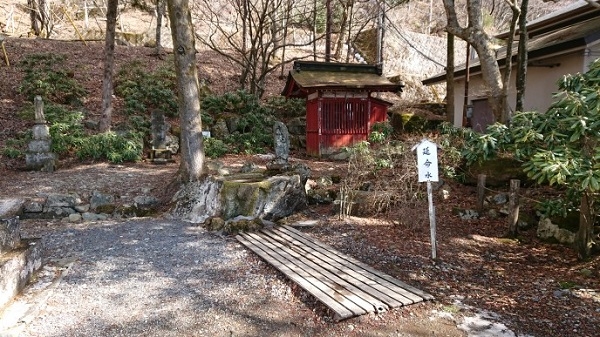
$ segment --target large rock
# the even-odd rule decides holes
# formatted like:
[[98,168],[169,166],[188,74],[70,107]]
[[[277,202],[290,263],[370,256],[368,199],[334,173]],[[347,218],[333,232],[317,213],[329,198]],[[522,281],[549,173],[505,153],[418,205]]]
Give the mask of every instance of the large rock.
[[205,220],[216,215],[219,211],[220,207],[220,193],[223,183],[222,179],[212,177],[208,177],[202,181],[197,181],[185,184],[176,194],[173,199],[176,203],[175,208],[171,214],[177,218],[194,223],[204,223]]
[[38,238],[34,239],[22,239],[18,247],[7,254],[0,258],[0,312],[25,286],[31,279],[34,274],[42,267],[42,241]]
[[0,254],[5,253],[14,249],[19,245],[21,241],[20,232],[20,225],[18,217],[15,217],[7,219],[0,219]]
[[575,234],[566,229],[562,228],[555,224],[553,224],[551,220],[547,218],[542,218],[538,224],[537,233],[536,231],[538,237],[545,240],[550,240],[554,239],[560,243],[569,245],[575,243]]
[[19,216],[22,212],[24,200],[18,199],[2,199],[0,202],[0,254],[10,251],[16,248],[21,242]]
[[91,196],[90,199],[90,208],[93,210],[97,210],[103,207],[109,206],[113,206],[114,208],[114,196],[109,194],[105,194],[101,192],[97,191],[93,191]]
[[306,206],[306,194],[299,175],[281,175],[266,177],[256,173],[234,175],[224,178],[208,177],[203,181],[186,184],[174,197],[176,205],[172,213],[177,218],[196,223],[202,223],[207,219],[218,215],[225,220],[231,219],[241,215],[260,218],[265,220],[276,221],[291,214],[295,211]]
[[56,207],[74,207],[82,202],[79,196],[75,194],[49,194],[46,199],[45,206],[49,208]]

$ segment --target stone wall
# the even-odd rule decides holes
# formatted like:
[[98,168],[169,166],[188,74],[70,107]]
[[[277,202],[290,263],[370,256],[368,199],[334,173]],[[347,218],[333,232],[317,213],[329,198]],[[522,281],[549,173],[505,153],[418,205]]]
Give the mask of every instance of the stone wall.
[[105,220],[112,217],[116,218],[142,216],[146,216],[155,212],[158,205],[158,199],[150,195],[145,194],[137,196],[133,198],[133,203],[127,204],[120,204],[115,196],[98,191],[94,191],[87,197],[83,197],[77,194],[53,194],[41,195],[26,201],[23,210],[22,218],[29,219],[61,219],[68,222],[91,221]]

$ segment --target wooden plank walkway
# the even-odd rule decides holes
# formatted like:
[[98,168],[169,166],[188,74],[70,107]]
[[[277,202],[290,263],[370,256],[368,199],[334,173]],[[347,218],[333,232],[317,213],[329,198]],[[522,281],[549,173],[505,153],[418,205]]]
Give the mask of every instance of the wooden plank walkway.
[[363,263],[337,251],[330,246],[320,242],[311,237],[288,226],[284,226],[253,233],[241,233],[236,237],[241,243],[261,257],[323,303],[335,313],[334,319],[340,320],[372,312],[379,312],[427,300],[432,300],[433,296],[381,272],[374,269]]

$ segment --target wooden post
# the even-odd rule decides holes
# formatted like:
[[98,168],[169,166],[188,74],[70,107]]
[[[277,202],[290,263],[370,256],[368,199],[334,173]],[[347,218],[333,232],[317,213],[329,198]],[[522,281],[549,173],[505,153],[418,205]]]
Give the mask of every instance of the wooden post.
[[432,185],[431,181],[427,181],[427,189],[429,208],[428,207],[429,212],[430,224],[431,242],[432,258],[434,261],[437,257],[437,253],[436,232],[435,209],[433,205],[432,189]]
[[4,43],[7,36],[8,35],[5,35],[0,32],[0,47],[2,50],[4,57],[5,62],[8,67],[10,67],[10,63],[9,60],[5,47]]
[[486,174],[480,174],[478,175],[477,186],[477,208],[479,213],[482,214],[484,209],[485,191]]
[[509,213],[508,217],[509,237],[516,237],[518,230],[518,225],[517,227],[519,212],[519,194],[520,180],[514,179],[510,179],[509,204]]
[[72,19],[71,17],[66,10],[65,7],[62,7],[62,11],[65,15],[75,30],[76,34],[78,35],[80,39],[84,44],[86,46],[87,46],[87,42],[86,41],[80,32],[75,23]]

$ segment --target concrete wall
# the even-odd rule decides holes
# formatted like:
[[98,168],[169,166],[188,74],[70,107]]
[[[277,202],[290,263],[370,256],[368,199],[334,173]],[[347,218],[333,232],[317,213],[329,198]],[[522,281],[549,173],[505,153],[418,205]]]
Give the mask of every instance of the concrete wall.
[[[545,112],[549,107],[553,101],[552,95],[557,91],[557,82],[564,75],[585,71],[590,58],[585,56],[585,51],[581,50],[565,55],[538,60],[529,60],[533,64],[528,67],[525,98],[524,99],[524,109],[527,111],[536,111]],[[463,110],[465,93],[464,89],[465,85],[465,79],[461,78],[455,82],[455,113],[454,124],[457,126],[462,126],[462,114]],[[469,88],[469,105],[472,100],[481,99],[487,97],[487,91],[480,74],[470,75]],[[516,70],[514,67],[511,73],[511,87],[508,93],[508,99],[510,107],[514,112],[516,101],[516,90],[515,86]],[[600,45],[595,45],[596,50],[593,54],[598,54],[600,49]]]

